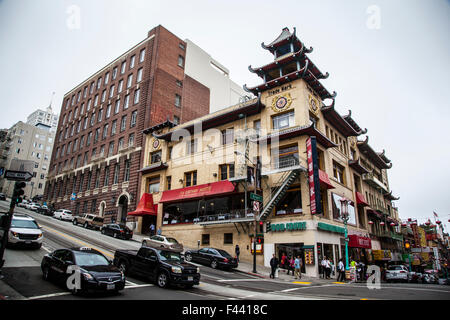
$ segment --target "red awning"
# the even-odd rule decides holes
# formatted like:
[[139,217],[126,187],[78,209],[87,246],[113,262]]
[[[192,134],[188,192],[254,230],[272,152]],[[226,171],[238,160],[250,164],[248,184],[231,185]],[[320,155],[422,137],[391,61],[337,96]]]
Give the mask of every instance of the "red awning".
[[356,192],[356,201],[358,205],[369,206],[369,205],[366,200],[364,196],[364,195],[359,192],[356,191],[355,194]]
[[128,215],[133,216],[137,216],[152,215],[156,216],[157,214],[157,205],[154,205],[153,201],[153,197],[152,194],[146,193],[144,193],[141,198],[136,210],[132,212],[129,212]]
[[227,180],[222,181],[184,188],[164,191],[161,198],[160,203],[169,202],[188,200],[210,196],[221,195],[228,194],[234,192],[235,188],[234,184]]
[[322,185],[327,189],[333,189],[335,188],[331,183],[327,174],[327,173],[319,169],[319,176],[320,184]]
[[371,249],[371,239],[369,238],[364,237],[356,235],[349,235],[349,242],[348,246],[351,247],[358,248],[362,248]]

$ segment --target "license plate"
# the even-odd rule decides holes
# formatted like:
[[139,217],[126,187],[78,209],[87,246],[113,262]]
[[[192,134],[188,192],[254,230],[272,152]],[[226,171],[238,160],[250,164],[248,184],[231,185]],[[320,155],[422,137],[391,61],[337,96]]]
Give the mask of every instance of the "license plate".
[[193,281],[193,277],[191,276],[189,276],[188,279],[188,281]]
[[107,284],[107,290],[114,290],[115,288],[115,284]]
[[25,241],[26,244],[31,244],[33,242],[29,241]]

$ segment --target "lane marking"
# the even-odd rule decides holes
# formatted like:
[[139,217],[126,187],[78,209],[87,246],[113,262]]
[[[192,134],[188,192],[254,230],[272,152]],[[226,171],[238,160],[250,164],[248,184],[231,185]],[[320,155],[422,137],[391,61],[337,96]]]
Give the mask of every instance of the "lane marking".
[[51,253],[52,251],[46,247],[45,246],[41,246],[41,248],[45,250],[47,253]]
[[144,287],[153,287],[156,285],[152,284],[143,284],[139,285],[135,285],[129,286],[125,286],[125,289],[143,288]]
[[57,234],[63,237],[81,245],[84,247],[88,247],[93,248],[99,251],[106,256],[111,257],[109,258],[114,258],[114,255],[112,255],[108,253],[103,250],[91,245],[87,243],[70,236],[60,232],[54,229],[47,226],[43,226],[42,228],[44,229],[48,229],[48,230]]
[[334,284],[345,284],[347,283],[341,282],[331,282]]
[[69,295],[71,295],[71,292],[59,292],[61,293],[56,293],[44,295],[38,296],[29,297],[28,300],[42,299],[54,297]]
[[312,283],[310,282],[302,282],[296,281],[291,283],[296,284],[310,285]]
[[245,278],[243,279],[226,279],[218,280],[218,282],[239,282],[256,281],[265,281],[265,279],[253,278]]

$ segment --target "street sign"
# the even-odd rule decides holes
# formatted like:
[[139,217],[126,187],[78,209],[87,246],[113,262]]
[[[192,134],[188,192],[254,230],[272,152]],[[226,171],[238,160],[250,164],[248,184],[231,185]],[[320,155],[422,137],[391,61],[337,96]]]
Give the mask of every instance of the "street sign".
[[71,196],[70,200],[74,201],[75,199],[76,201],[76,193],[72,193]]
[[18,181],[30,181],[33,176],[31,173],[22,171],[18,171],[6,170],[5,177],[7,180]]
[[263,201],[263,197],[260,195],[258,195],[254,193],[250,193],[250,199],[256,201],[262,202]]
[[260,202],[257,201],[253,201],[253,211],[258,212],[259,214],[260,208]]

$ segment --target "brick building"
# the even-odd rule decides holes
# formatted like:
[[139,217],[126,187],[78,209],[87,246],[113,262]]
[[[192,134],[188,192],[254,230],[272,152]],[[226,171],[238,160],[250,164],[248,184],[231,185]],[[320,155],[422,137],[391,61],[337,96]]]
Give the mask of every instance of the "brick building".
[[[138,171],[143,165],[143,129],[168,120],[175,124],[186,122],[209,113],[210,107],[210,91],[208,83],[203,84],[195,80],[195,70],[187,75],[184,68],[191,58],[186,54],[187,42],[182,40],[160,25],[149,31],[147,38],[129,50],[65,94],[62,105],[44,198],[46,202],[57,208],[71,209],[74,214],[95,213],[105,217],[105,223],[112,220],[126,222],[128,212],[135,210],[139,197],[140,175]],[[218,72],[212,68],[208,72]]]

